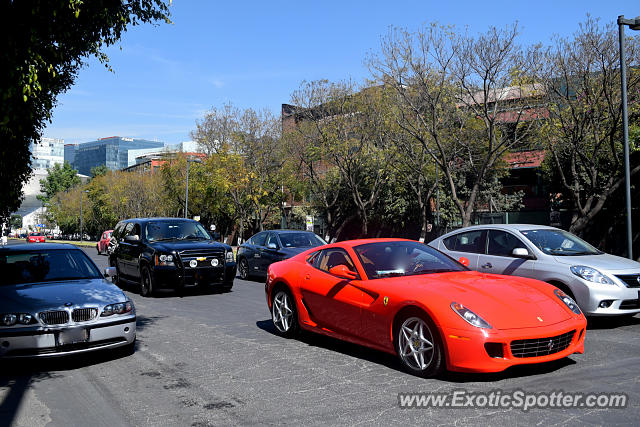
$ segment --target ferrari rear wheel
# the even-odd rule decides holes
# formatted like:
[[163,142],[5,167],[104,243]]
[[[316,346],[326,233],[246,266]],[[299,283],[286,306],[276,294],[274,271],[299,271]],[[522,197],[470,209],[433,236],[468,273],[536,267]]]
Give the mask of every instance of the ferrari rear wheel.
[[426,315],[411,314],[399,321],[395,336],[396,342],[396,350],[403,367],[410,373],[424,377],[434,377],[442,371],[444,364],[444,359],[443,348],[441,344],[435,326]]
[[271,308],[272,316],[272,320],[279,334],[286,337],[291,337],[295,335],[299,328],[295,303],[290,293],[285,288],[280,288],[275,291],[273,296]]

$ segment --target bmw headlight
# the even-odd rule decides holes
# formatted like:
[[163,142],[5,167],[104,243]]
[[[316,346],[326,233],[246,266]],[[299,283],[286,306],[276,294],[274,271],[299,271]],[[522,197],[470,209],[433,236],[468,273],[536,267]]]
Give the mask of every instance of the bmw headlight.
[[554,293],[570,310],[576,314],[581,314],[581,311],[576,302],[564,292],[558,289],[554,289]]
[[225,257],[226,262],[234,262],[234,256],[232,248],[231,250],[227,251]]
[[5,314],[0,314],[0,326],[12,326],[18,324],[27,325],[31,324],[36,323],[34,318],[31,314],[25,313],[9,313]]
[[134,307],[132,301],[125,301],[127,302],[111,304],[104,307],[101,314],[101,317],[105,317],[118,314],[118,315],[122,314],[126,314],[132,312]]
[[480,328],[492,329],[492,326],[478,315],[473,312],[461,304],[455,302],[451,302],[451,307],[455,312],[467,322],[473,326]]
[[596,283],[601,284],[615,285],[615,283],[608,277],[597,270],[593,268],[581,265],[577,265],[570,268],[571,272],[577,276],[585,280]]
[[156,255],[155,260],[156,258],[156,265],[165,266],[174,266],[174,259],[172,255],[170,254],[163,254],[159,255]]

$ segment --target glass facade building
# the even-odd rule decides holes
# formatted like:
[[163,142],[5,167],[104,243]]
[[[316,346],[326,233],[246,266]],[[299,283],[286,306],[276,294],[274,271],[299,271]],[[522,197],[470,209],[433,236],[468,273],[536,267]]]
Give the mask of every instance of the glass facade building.
[[67,151],[65,148],[65,160],[69,162],[80,174],[86,175],[90,175],[91,169],[97,166],[105,165],[109,170],[117,170],[125,168],[135,163],[135,159],[130,165],[128,150],[159,148],[166,146],[163,142],[129,138],[114,136],[115,137],[102,138],[98,140],[77,145],[73,150],[69,148],[69,158],[66,157]]
[[45,169],[53,167],[56,164],[62,164],[64,161],[64,140],[60,139],[43,137],[39,141],[30,143],[30,148],[32,159],[32,169]]

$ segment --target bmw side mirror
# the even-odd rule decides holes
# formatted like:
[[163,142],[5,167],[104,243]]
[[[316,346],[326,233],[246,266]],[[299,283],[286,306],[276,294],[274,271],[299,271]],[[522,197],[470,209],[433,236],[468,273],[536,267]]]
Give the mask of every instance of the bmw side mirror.
[[529,252],[526,248],[514,248],[512,251],[512,256],[517,258],[528,259],[534,259],[534,258]]
[[270,249],[278,249],[277,245],[275,243],[271,242],[269,244],[268,242],[267,248]]

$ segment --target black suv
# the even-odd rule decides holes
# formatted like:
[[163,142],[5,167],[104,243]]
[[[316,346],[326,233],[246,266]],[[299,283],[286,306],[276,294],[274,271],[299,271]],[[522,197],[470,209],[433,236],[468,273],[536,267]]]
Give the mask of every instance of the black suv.
[[125,220],[118,223],[115,228],[111,239],[115,244],[110,255],[110,265],[116,267],[118,284],[131,283],[139,284],[141,295],[152,296],[157,289],[174,289],[180,291],[190,287],[209,287],[227,291],[231,289],[236,272],[236,264],[231,246],[213,241],[202,225],[195,220],[176,218],[145,218]]

